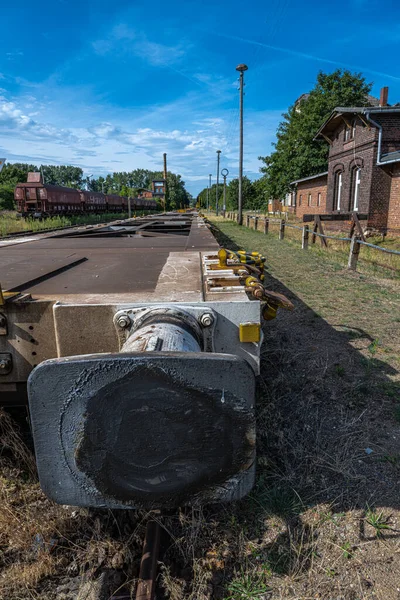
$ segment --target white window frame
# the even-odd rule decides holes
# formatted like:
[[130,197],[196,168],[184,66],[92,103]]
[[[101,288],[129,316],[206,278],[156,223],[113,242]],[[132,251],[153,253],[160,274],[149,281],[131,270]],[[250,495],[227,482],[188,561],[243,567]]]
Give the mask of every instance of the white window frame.
[[312,194],[310,193],[308,193],[308,206],[311,206],[312,204]]
[[354,177],[353,192],[353,211],[358,211],[359,209],[359,191],[361,180],[361,168],[359,167],[354,170],[353,177]]
[[335,205],[335,210],[340,211],[341,207],[341,203],[342,183],[342,172],[338,172],[337,174],[336,172],[336,178],[335,185],[336,183],[335,190],[335,201],[336,207]]
[[318,207],[321,206],[321,194],[319,191],[317,198],[317,205]]

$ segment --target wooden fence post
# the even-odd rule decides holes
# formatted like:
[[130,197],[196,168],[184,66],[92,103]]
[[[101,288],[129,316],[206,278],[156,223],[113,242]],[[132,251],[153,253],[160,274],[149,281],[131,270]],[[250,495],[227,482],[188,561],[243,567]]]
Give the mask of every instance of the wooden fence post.
[[283,218],[280,222],[279,235],[279,240],[283,240],[284,239],[285,229],[285,221]]
[[260,217],[256,216],[254,218],[254,228],[256,232],[258,229],[258,222],[259,218]]
[[266,217],[265,216],[264,225],[264,234],[267,234],[268,232],[269,223],[269,219]]
[[360,236],[358,235],[354,235],[351,240],[349,256],[348,261],[348,269],[355,270],[356,270],[358,258],[359,258],[360,246],[359,242],[360,240]]
[[250,216],[248,213],[246,216],[246,227],[250,228],[249,227],[250,223]]
[[309,237],[309,227],[308,225],[304,225],[303,227],[302,236],[302,249],[306,250],[308,249]]

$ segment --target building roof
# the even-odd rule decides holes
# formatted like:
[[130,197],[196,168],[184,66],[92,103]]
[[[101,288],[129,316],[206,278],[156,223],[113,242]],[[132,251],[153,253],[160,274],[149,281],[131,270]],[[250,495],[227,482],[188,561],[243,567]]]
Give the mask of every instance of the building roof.
[[289,185],[293,185],[310,180],[316,179],[328,175],[328,171],[327,171],[315,175],[292,181]]
[[[400,107],[396,105],[397,106],[373,107],[368,106],[366,107],[336,107],[322,125],[314,137],[315,140],[320,136],[327,137],[335,131],[345,115],[350,117],[359,114],[365,115],[368,120],[368,114],[396,113],[400,113]],[[374,126],[373,122],[370,123]]]
[[400,151],[396,151],[392,152],[384,154],[381,155],[380,160],[381,163],[387,162],[391,162],[400,161]]
[[44,188],[50,191],[76,192],[82,191],[75,188],[71,188],[62,186],[60,186],[49,184],[44,184],[40,182],[22,182],[24,183],[20,183],[16,184],[16,187],[33,188]]

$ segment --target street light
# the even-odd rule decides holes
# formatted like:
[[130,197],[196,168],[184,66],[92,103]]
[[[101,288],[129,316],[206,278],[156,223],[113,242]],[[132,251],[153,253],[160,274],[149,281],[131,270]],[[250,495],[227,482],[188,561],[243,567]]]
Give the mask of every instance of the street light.
[[219,178],[219,174],[220,158],[221,150],[217,150],[217,175],[216,194],[216,216],[218,216],[219,209],[218,204],[218,196]]
[[209,182],[207,192],[207,203],[208,213],[210,210],[210,200],[211,184],[212,174],[209,174]]
[[243,64],[239,64],[235,69],[240,72],[240,104],[239,108],[240,116],[240,138],[239,143],[239,176],[238,181],[239,185],[238,196],[238,221],[239,225],[243,225],[242,206],[242,187],[243,165],[243,98],[244,76],[244,72],[248,69],[247,65]]
[[229,173],[228,169],[224,168],[223,170],[222,168],[221,175],[222,175],[224,179],[223,196],[223,215],[225,218],[226,206],[226,179]]

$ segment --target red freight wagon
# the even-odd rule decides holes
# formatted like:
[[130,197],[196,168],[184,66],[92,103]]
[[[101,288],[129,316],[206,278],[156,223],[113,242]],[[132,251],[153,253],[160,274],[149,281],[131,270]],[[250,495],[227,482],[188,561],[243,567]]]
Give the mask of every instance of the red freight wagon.
[[78,213],[82,210],[79,191],[71,188],[49,185],[45,185],[39,182],[28,181],[28,183],[18,184],[15,190],[15,198],[17,205],[17,210],[24,216],[40,217],[49,215],[73,213]]
[[106,197],[104,194],[91,191],[82,191],[80,193],[81,199],[86,211],[91,212],[105,212],[107,209]]
[[119,196],[106,194],[106,199],[108,210],[108,212],[126,212],[128,209],[128,202],[127,198]]

